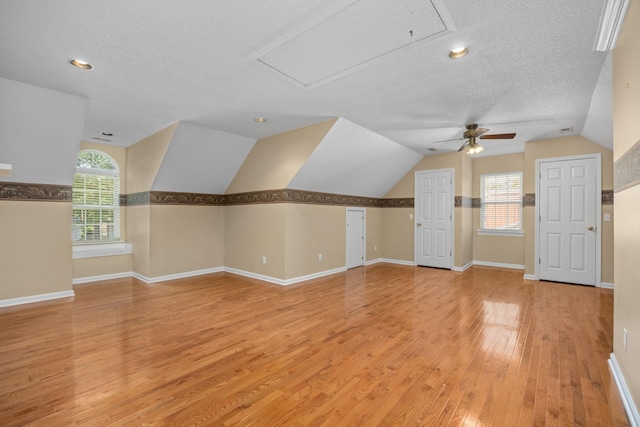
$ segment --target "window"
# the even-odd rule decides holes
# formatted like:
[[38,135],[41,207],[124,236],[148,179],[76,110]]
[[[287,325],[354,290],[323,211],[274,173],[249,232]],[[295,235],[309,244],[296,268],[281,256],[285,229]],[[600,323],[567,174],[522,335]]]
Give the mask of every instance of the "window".
[[93,150],[82,150],[78,156],[73,185],[73,201],[72,236],[73,242],[95,242],[116,241],[120,240],[119,223],[120,216],[119,207],[119,172],[116,162],[106,154]]
[[519,172],[501,174],[481,175],[481,229],[492,231],[521,231],[522,227],[522,174]]

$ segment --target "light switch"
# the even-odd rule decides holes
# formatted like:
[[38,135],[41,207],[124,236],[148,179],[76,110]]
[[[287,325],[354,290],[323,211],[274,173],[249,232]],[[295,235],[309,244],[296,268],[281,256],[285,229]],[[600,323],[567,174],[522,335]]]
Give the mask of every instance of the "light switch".
[[412,220],[413,220],[414,216],[413,214],[409,214],[409,219]]
[[607,222],[611,221],[611,214],[609,213],[605,213],[604,216],[604,221]]

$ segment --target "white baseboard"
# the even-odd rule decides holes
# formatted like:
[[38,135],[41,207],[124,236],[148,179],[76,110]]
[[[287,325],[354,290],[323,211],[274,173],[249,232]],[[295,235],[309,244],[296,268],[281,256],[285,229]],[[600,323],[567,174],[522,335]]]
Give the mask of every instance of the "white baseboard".
[[22,297],[10,299],[0,300],[0,307],[7,307],[12,306],[32,303],[45,301],[57,299],[62,298],[74,297],[75,295],[74,290],[65,291]]
[[371,260],[365,261],[364,265],[366,266],[375,264],[380,263],[385,261],[381,258],[376,258]]
[[534,274],[524,274],[524,277],[522,277],[526,280],[532,280],[537,281],[538,279],[538,277]]
[[73,279],[72,284],[74,285],[106,280],[133,277],[134,273],[132,272],[121,272],[123,273],[105,274],[107,275],[92,276],[80,278]]
[[614,289],[614,284],[612,283],[605,282],[601,282],[599,287],[607,289]]
[[478,261],[474,260],[473,265],[485,266],[503,268],[524,270],[525,266],[524,265],[512,264],[501,263],[482,261]]
[[461,267],[455,267],[457,266],[452,267],[451,271],[462,272],[463,272],[468,269],[475,264],[474,263],[473,261],[472,261]]
[[389,263],[394,264],[412,266],[416,266],[415,262],[413,261],[402,260],[383,258],[379,258],[379,262]]
[[608,361],[609,367],[623,402],[626,413],[633,427],[640,427],[640,415],[625,381],[615,356],[612,352]]
[[207,269],[197,270],[174,274],[167,275],[163,276],[149,277],[133,272],[132,276],[148,284],[151,284],[165,281],[178,279],[185,278],[207,274],[215,273],[224,271],[224,267],[216,267]]
[[241,270],[227,267],[224,267],[224,271],[242,276],[260,280],[279,285],[286,286],[305,281],[329,275],[343,272],[348,269],[345,267],[340,267],[335,269],[322,271],[320,272],[294,278],[290,279],[281,279]]

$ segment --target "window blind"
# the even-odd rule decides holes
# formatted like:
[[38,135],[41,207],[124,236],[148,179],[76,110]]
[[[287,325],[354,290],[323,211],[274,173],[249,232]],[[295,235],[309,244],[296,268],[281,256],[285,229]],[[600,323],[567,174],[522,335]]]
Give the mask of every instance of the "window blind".
[[488,230],[522,230],[522,175],[520,172],[512,173],[481,175],[481,229]]

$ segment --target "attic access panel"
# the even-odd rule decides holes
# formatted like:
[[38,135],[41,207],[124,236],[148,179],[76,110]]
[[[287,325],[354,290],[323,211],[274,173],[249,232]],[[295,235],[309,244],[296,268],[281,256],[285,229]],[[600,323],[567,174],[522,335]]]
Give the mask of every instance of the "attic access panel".
[[297,86],[308,89],[316,87],[387,59],[390,54],[399,52],[414,44],[432,39],[454,29],[453,24],[440,0],[342,0],[330,7],[303,18],[276,38],[261,47],[248,58],[261,68]]

